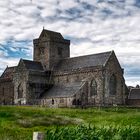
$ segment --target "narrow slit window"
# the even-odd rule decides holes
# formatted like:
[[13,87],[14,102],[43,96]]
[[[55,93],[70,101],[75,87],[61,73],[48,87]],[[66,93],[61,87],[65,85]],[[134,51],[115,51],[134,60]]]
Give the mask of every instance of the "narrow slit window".
[[117,84],[116,80],[116,76],[114,74],[110,77],[109,86],[109,94],[112,95],[116,95],[116,88]]

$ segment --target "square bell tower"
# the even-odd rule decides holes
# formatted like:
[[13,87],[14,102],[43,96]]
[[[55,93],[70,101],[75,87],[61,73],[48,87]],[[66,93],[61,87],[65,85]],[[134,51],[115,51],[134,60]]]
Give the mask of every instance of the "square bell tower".
[[45,70],[49,70],[53,69],[53,67],[57,65],[60,60],[66,58],[70,57],[70,40],[64,39],[62,35],[60,33],[43,29],[39,37],[39,38],[33,40],[34,48],[33,56],[33,60],[36,61],[41,62]]

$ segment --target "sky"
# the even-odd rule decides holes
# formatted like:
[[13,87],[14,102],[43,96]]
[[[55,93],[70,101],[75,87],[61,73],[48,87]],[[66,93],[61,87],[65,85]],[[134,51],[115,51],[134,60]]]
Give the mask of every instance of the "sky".
[[116,54],[121,65],[124,69],[126,84],[130,86],[130,85],[135,86],[136,84],[140,84],[140,18],[140,0],[0,0],[0,74],[8,66],[13,66],[17,65],[20,58],[28,59],[32,59],[33,47],[32,40],[38,37],[43,28],[59,32],[67,39],[71,39],[71,45],[70,45],[72,57],[76,56],[92,54],[97,53],[114,50]]

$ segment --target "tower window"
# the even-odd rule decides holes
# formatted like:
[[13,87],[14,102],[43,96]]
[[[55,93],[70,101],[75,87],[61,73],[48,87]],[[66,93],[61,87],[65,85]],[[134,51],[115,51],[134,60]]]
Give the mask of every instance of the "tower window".
[[40,54],[44,54],[44,48],[40,48]]

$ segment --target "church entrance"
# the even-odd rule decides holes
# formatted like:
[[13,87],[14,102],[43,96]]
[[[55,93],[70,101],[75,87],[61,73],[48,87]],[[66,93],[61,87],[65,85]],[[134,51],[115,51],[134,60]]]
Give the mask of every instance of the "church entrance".
[[72,103],[72,105],[79,106],[81,105],[81,100],[79,99],[76,100],[75,98]]

